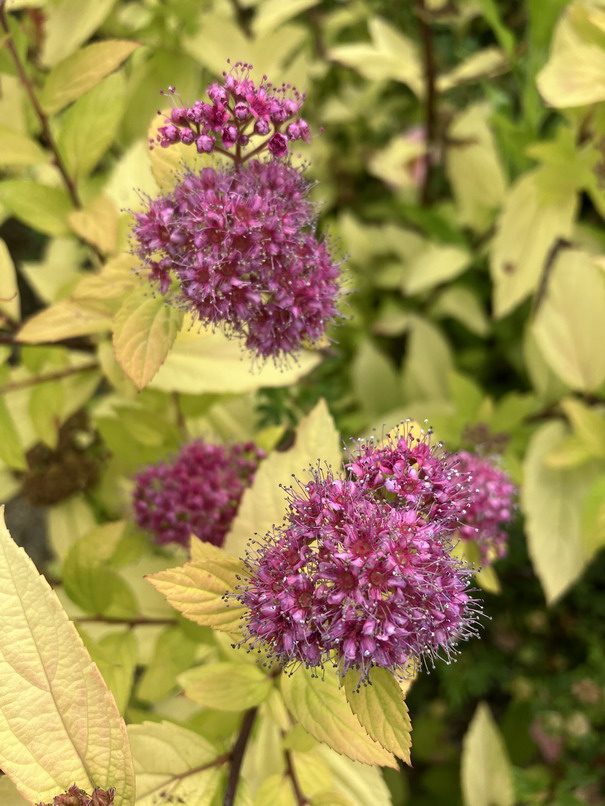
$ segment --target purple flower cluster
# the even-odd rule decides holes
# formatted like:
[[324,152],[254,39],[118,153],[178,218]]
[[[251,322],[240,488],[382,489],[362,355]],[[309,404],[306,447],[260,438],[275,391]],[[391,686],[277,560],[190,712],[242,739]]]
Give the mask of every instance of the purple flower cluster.
[[200,173],[187,174],[171,193],[151,202],[148,212],[137,215],[134,231],[136,253],[163,294],[167,293],[174,279],[178,283],[177,300],[205,323],[224,326],[227,332],[242,337],[247,348],[262,358],[277,357],[297,351],[305,342],[316,343],[323,336],[328,321],[336,316],[336,301],[339,295],[339,264],[332,259],[325,241],[318,240],[314,232],[316,217],[314,207],[307,197],[308,185],[298,170],[283,162],[253,162],[229,169],[204,168]]
[[[251,65],[238,61],[229,73],[223,73],[223,83],[213,83],[206,90],[210,103],[198,100],[191,106],[181,105],[173,108],[164,126],[159,127],[156,140],[162,148],[177,144],[194,145],[199,153],[228,153],[234,148],[237,154],[257,137],[266,138],[254,149],[260,151],[266,147],[273,157],[280,158],[288,154],[288,142],[299,140],[309,141],[309,127],[305,120],[297,116],[306,98],[288,83],[276,88],[263,76],[258,86],[250,77]],[[171,87],[168,94],[175,99],[175,89]]]
[[249,575],[236,596],[248,609],[244,630],[248,644],[263,646],[267,655],[284,666],[297,661],[314,668],[331,661],[343,676],[349,669],[357,669],[363,681],[373,665],[387,668],[402,677],[414,672],[421,660],[442,655],[449,660],[458,641],[475,634],[476,605],[466,592],[473,568],[452,556],[452,536],[465,500],[464,482],[441,449],[430,446],[430,433],[415,437],[411,427],[383,447],[363,442],[347,466],[348,474],[344,480],[315,471],[313,480],[296,493],[291,489],[285,524],[266,537],[245,560]]
[[456,456],[459,471],[468,474],[471,493],[465,515],[458,527],[458,533],[463,540],[476,542],[479,549],[482,565],[489,565],[495,559],[504,556],[506,552],[507,532],[502,528],[513,516],[515,507],[514,502],[517,489],[506,473],[487,460],[469,452],[461,451]]
[[52,804],[39,803],[38,806],[111,806],[114,802],[115,788],[110,788],[106,790],[99,788],[95,788],[91,796],[74,784],[66,792],[56,796],[53,799]]
[[227,446],[206,443],[196,440],[184,446],[173,461],[148,466],[136,475],[133,502],[136,522],[142,528],[152,533],[159,544],[178,543],[187,547],[192,534],[204,541],[220,546],[230,526],[245,488],[251,484],[259,461],[266,455],[252,443],[238,444]]

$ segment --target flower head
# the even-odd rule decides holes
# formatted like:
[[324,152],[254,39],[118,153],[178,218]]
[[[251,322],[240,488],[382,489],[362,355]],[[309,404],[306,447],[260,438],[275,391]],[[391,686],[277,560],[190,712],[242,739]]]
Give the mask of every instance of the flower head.
[[487,565],[497,558],[503,557],[506,552],[507,532],[502,528],[512,520],[515,508],[514,499],[517,491],[516,487],[505,472],[486,459],[466,451],[461,451],[455,455],[458,469],[467,475],[467,486],[470,496],[466,511],[458,530],[461,537],[467,541],[474,541],[479,548],[482,564]]
[[361,679],[367,677],[371,666],[380,666],[402,676],[412,673],[421,660],[442,655],[451,658],[456,642],[473,634],[475,618],[467,589],[471,568],[452,557],[448,530],[438,518],[429,524],[415,507],[394,506],[355,480],[323,477],[320,473],[297,494],[292,491],[285,525],[269,536],[246,560],[249,576],[236,597],[248,610],[245,630],[247,641],[264,646],[268,655],[284,665],[299,661],[312,668],[327,662],[335,663],[343,676],[350,669],[359,670]]
[[142,528],[152,533],[159,544],[173,542],[188,546],[191,534],[204,541],[221,545],[235,515],[245,488],[251,484],[258,462],[265,454],[252,443],[238,444],[231,446],[214,445],[197,440],[184,446],[174,460],[148,466],[136,475],[133,502],[136,522]]
[[151,201],[148,211],[137,215],[134,231],[135,251],[162,293],[167,293],[174,279],[178,285],[177,300],[206,324],[224,326],[228,332],[241,337],[249,349],[262,358],[282,356],[299,350],[304,342],[315,343],[321,339],[328,323],[336,314],[336,301],[339,295],[339,264],[331,257],[327,244],[315,236],[316,213],[307,196],[309,185],[298,170],[283,162],[261,162],[254,160],[235,169],[204,169],[184,176],[172,193]]
[[89,795],[74,784],[64,793],[58,795],[53,798],[52,804],[39,803],[38,806],[111,806],[114,802],[115,788],[110,788],[106,790],[99,788],[94,789],[92,795]]
[[[228,73],[224,71],[222,83],[214,82],[206,90],[210,103],[198,100],[189,107],[175,94],[175,88],[169,88],[168,96],[176,103],[163,126],[159,127],[156,142],[165,148],[181,142],[187,145],[195,144],[199,153],[209,153],[217,148],[222,152],[247,146],[254,138],[270,136],[260,144],[254,141],[255,151],[267,147],[274,157],[284,157],[288,152],[288,142],[299,140],[309,141],[309,129],[306,121],[297,116],[306,98],[288,83],[276,88],[264,75],[257,85],[250,76],[253,65],[237,62]],[[285,124],[285,135],[279,132]]]

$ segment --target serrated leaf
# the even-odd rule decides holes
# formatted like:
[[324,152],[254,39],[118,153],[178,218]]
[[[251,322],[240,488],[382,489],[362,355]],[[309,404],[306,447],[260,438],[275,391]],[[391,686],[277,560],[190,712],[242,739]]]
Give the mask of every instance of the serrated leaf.
[[312,671],[301,666],[291,675],[282,675],[281,686],[286,705],[292,714],[312,736],[348,758],[367,764],[397,767],[397,763],[393,755],[385,750],[369,736],[351,711],[343,690],[339,686],[339,681],[335,672],[327,669],[320,673],[320,677],[314,677]]
[[98,196],[89,203],[83,209],[74,211],[67,216],[69,223],[74,232],[87,242],[95,247],[104,254],[114,253],[117,249],[118,227],[118,212],[113,202],[105,196]]
[[487,705],[482,703],[478,707],[463,741],[462,760],[462,787],[465,806],[512,806],[515,802],[512,773],[504,742],[495,722]]
[[173,568],[148,576],[147,580],[166,598],[170,605],[187,618],[198,624],[229,632],[238,631],[245,608],[232,601],[226,602],[223,597],[228,592],[233,594],[238,584],[238,577],[244,571],[242,562],[234,557],[227,556],[220,560],[192,561],[181,567]]
[[64,114],[58,139],[58,145],[63,155],[69,174],[76,180],[88,175],[103,156],[113,141],[126,106],[126,85],[123,72],[119,71],[109,76],[75,102]]
[[156,374],[168,354],[183,320],[183,312],[170,306],[162,296],[149,296],[149,289],[136,287],[117,312],[114,323],[113,344],[117,361],[139,390],[145,387]]
[[353,712],[372,739],[376,741],[387,750],[411,765],[410,753],[412,728],[406,703],[401,689],[397,681],[391,673],[384,669],[375,667],[371,671],[368,684],[359,686],[359,673],[351,669],[344,679],[344,686],[346,697]]
[[467,267],[471,259],[470,254],[464,249],[458,247],[435,244],[430,244],[419,254],[414,256],[409,263],[404,276],[403,285],[403,291],[408,294],[416,294],[452,279],[461,274]]
[[49,187],[30,180],[15,180],[0,181],[0,202],[17,218],[35,230],[49,235],[56,236],[66,235],[69,231],[67,217],[73,208],[67,193],[61,188]]
[[75,782],[83,789],[116,787],[116,806],[130,806],[134,799],[134,773],[125,725],[111,695],[54,593],[22,549],[17,547],[2,523],[0,527],[0,610],[4,624],[0,636],[0,767],[14,782],[22,795],[33,802],[48,801]]
[[163,791],[174,803],[183,803],[187,806],[210,806],[221,781],[220,766],[228,761],[228,755],[221,756],[214,746],[198,734],[169,722],[154,723],[146,722],[139,725],[129,725],[128,732],[133,753],[137,785],[136,806],[157,806]]
[[336,474],[340,472],[341,456],[340,439],[326,404],[322,399],[308,416],[301,421],[297,430],[294,446],[286,452],[274,452],[260,464],[251,487],[246,490],[242,498],[238,511],[224,545],[233,555],[243,556],[248,542],[255,534],[264,535],[275,525],[280,525],[288,505],[281,484],[291,485],[293,475],[304,481],[309,479],[308,471],[309,465],[316,465],[318,461],[331,465]]
[[47,160],[47,155],[39,145],[35,141],[23,134],[5,127],[0,127],[0,165],[7,166],[17,166],[34,165]]
[[45,11],[45,24],[42,54],[42,60],[44,64],[51,67],[71,53],[92,35],[108,14],[116,0],[59,0],[47,4]]
[[279,368],[268,362],[260,368],[251,366],[248,360],[242,362],[242,348],[237,340],[228,338],[221,333],[202,328],[192,322],[190,317],[186,317],[183,325],[166,360],[152,382],[152,388],[170,392],[174,391],[192,394],[223,393],[242,393],[266,387],[276,387],[289,386],[302,378],[320,363],[321,357],[316,353],[304,351],[298,356],[296,362],[283,368]]
[[118,68],[122,63],[139,45],[135,42],[120,40],[106,40],[88,45],[57,64],[48,75],[41,97],[41,101],[44,111],[50,115],[55,114],[70,103],[83,95],[94,87],[106,76]]
[[179,676],[178,680],[188,698],[203,706],[224,711],[243,711],[260,704],[267,698],[272,688],[272,680],[255,664],[222,662],[205,664],[185,672]]
[[53,342],[82,335],[88,335],[104,332],[111,328],[111,318],[97,303],[67,299],[57,303],[35,315],[26,322],[18,333],[18,340],[25,343]]
[[536,290],[549,253],[558,238],[570,238],[577,205],[576,193],[551,199],[542,199],[539,186],[540,169],[522,176],[513,186],[507,195],[497,223],[497,230],[491,253],[491,273],[494,286],[494,314],[498,319],[507,314]]
[[594,349],[594,345],[605,341],[605,277],[593,262],[590,256],[577,250],[565,249],[557,258],[549,277],[546,292],[531,329],[544,358],[557,375],[571,388],[586,391],[595,391],[605,380],[605,352]]
[[5,241],[0,238],[0,323],[2,320],[2,313],[6,314],[12,320],[18,322],[20,318],[20,300],[17,282],[15,267]]
[[546,460],[566,436],[566,430],[562,422],[551,422],[541,427],[534,435],[530,443],[523,466],[524,485],[521,490],[521,505],[525,515],[529,554],[549,604],[559,599],[581,574],[588,560],[587,553],[581,539],[581,517],[583,504],[588,490],[599,473],[599,466],[588,462],[577,468],[554,469],[547,464]]

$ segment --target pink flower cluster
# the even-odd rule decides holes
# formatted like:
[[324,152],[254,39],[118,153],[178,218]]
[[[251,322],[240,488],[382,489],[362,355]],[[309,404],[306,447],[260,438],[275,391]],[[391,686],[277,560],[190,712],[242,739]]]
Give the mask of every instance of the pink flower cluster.
[[422,659],[451,658],[457,642],[475,634],[477,604],[468,596],[468,583],[474,569],[452,556],[452,536],[467,498],[466,475],[460,474],[439,446],[430,446],[430,434],[415,436],[412,428],[408,428],[384,447],[362,442],[347,466],[348,477],[341,479],[315,472],[313,480],[296,493],[292,489],[285,524],[266,537],[245,560],[249,575],[236,598],[249,609],[244,628],[247,643],[262,645],[268,655],[284,666],[297,661],[314,668],[331,661],[343,676],[349,669],[357,669],[363,681],[373,665],[388,668],[401,677],[414,672]]
[[188,547],[191,534],[204,541],[217,545],[221,545],[235,515],[245,488],[251,484],[259,461],[265,454],[252,443],[237,444],[230,446],[216,445],[197,440],[185,445],[174,460],[148,466],[137,474],[133,499],[135,518],[140,527],[152,533],[159,544],[177,543]]
[[107,790],[99,788],[95,788],[91,796],[74,784],[66,792],[56,796],[53,799],[52,804],[39,803],[38,806],[111,806],[114,802],[115,788],[111,788]]
[[502,557],[506,554],[506,544],[508,536],[502,527],[512,519],[515,508],[514,501],[517,489],[505,472],[486,459],[462,450],[456,454],[458,469],[468,475],[471,492],[466,512],[458,527],[458,533],[464,540],[476,542],[480,552],[482,565],[489,565],[494,559]]
[[[266,138],[254,149],[260,151],[266,147],[273,157],[280,158],[288,154],[288,143],[301,139],[309,143],[309,126],[298,114],[306,98],[288,83],[276,88],[263,76],[258,86],[250,77],[251,65],[238,61],[229,73],[223,73],[223,83],[215,82],[206,90],[210,103],[198,100],[191,106],[182,105],[173,107],[165,125],[158,129],[157,141],[162,148],[177,144],[194,145],[199,153],[228,152],[234,148],[238,154],[256,138]],[[170,98],[175,98],[175,87],[169,89]]]
[[336,301],[339,295],[339,264],[332,259],[326,243],[315,236],[316,211],[306,195],[309,185],[297,170],[283,162],[261,162],[254,160],[237,168],[221,169],[204,168],[199,174],[191,173],[185,176],[172,193],[151,202],[148,212],[137,215],[134,231],[136,253],[163,294],[167,293],[174,279],[178,285],[177,300],[206,324],[224,326],[228,332],[242,338],[247,348],[262,358],[277,357],[297,351],[306,342],[315,343],[323,337],[328,321],[336,316]]

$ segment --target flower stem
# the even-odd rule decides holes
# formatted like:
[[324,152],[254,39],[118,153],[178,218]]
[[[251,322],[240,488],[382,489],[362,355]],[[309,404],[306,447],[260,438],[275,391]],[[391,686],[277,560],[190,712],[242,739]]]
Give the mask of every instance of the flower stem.
[[245,712],[242,722],[239,734],[230,757],[230,766],[225,796],[223,802],[223,806],[233,806],[239,780],[240,772],[246,748],[257,713],[258,707],[253,707]]
[[54,162],[62,178],[69,196],[75,207],[82,208],[82,204],[74,180],[70,177],[50,128],[49,120],[41,105],[12,38],[5,10],[6,0],[0,0],[0,26],[7,36],[5,44],[11,55],[21,82],[27,94],[40,123],[44,139],[53,155]]
[[290,780],[293,790],[297,805],[298,806],[308,806],[309,801],[301,790],[297,775],[295,769],[291,753],[287,748],[284,752],[286,764],[286,773]]

